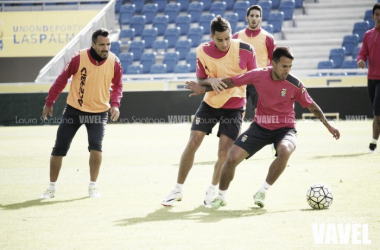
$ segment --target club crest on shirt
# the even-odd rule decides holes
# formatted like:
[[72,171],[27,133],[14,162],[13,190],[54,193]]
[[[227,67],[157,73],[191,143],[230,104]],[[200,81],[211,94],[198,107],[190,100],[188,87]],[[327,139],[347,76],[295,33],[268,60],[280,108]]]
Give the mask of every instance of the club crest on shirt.
[[302,95],[306,90],[306,88],[304,86],[302,89]]
[[281,92],[281,97],[285,97],[287,89],[286,91],[286,89],[282,89]]
[[248,136],[246,135],[244,135],[241,139],[242,142],[245,142],[247,140]]

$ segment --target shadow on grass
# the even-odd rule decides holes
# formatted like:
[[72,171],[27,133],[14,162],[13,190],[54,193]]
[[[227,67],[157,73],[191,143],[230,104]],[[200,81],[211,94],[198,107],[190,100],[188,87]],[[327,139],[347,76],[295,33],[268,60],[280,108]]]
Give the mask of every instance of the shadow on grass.
[[70,200],[68,200],[54,201],[50,199],[49,200],[39,199],[31,200],[19,203],[10,204],[6,205],[1,205],[0,203],[0,209],[7,210],[15,210],[27,208],[32,207],[41,206],[45,206],[62,203],[66,203],[86,199],[89,197],[87,196],[84,197]]
[[330,155],[316,156],[312,157],[312,159],[316,159],[331,158],[344,158],[355,157],[364,155],[368,155],[370,153],[357,153],[353,154],[344,154],[334,155]]
[[256,207],[250,209],[244,210],[219,210],[216,208],[207,208],[202,205],[190,211],[176,212],[172,212],[171,209],[173,207],[163,207],[151,213],[144,217],[131,218],[120,220],[115,222],[116,226],[129,226],[141,223],[149,222],[174,220],[191,220],[196,221],[202,223],[217,222],[223,219],[240,218],[248,217],[253,216],[265,214],[267,210]]

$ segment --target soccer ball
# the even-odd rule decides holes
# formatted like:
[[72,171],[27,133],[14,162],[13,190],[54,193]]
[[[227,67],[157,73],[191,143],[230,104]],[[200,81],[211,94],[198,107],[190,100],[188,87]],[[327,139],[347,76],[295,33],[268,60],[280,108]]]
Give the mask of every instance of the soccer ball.
[[321,183],[317,183],[312,186],[307,190],[306,197],[307,203],[314,209],[324,209],[330,207],[332,203],[333,199],[333,195],[332,190],[328,185]]

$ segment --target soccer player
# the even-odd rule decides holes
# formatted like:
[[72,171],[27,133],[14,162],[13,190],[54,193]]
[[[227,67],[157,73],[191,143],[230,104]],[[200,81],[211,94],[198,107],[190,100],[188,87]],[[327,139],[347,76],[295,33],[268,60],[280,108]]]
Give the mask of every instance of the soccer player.
[[[181,157],[177,179],[177,183],[172,191],[163,199],[161,204],[165,206],[170,206],[176,201],[181,201],[183,196],[182,191],[182,187],[193,165],[195,154],[202,142],[205,136],[211,133],[214,126],[219,122],[219,131],[216,133],[219,138],[218,158],[215,164],[211,184],[207,189],[204,201],[204,205],[210,205],[214,197],[216,186],[219,182],[220,178],[220,171],[229,150],[239,133],[242,122],[242,114],[244,110],[246,102],[246,95],[245,86],[228,89],[221,94],[214,92],[207,92],[196,113],[193,121],[189,140]],[[232,39],[231,30],[229,22],[218,15],[211,21],[211,32],[210,36],[213,41],[203,43],[196,49],[197,57],[197,65],[196,74],[199,82],[206,80],[212,81],[213,77],[227,77],[243,73],[249,70],[257,68],[254,49],[250,45],[239,40]]]
[[[67,64],[50,89],[43,110],[43,118],[46,119],[47,115],[53,116],[53,104],[57,99],[59,95],[65,87],[69,78],[73,76],[67,100],[67,104],[64,110],[61,123],[58,128],[55,144],[50,157],[50,183],[48,189],[40,198],[45,199],[54,198],[56,190],[56,183],[62,164],[62,159],[67,154],[72,140],[80,126],[85,124],[87,130],[90,156],[89,158],[90,178],[88,189],[90,198],[96,198],[100,197],[96,183],[99,173],[102,157],[102,143],[108,118],[108,110],[110,110],[111,118],[115,122],[118,118],[120,113],[119,109],[122,96],[122,69],[118,57],[110,51],[110,34],[108,30],[104,29],[98,29],[92,35],[92,41],[91,48],[78,51]],[[109,103],[111,98],[111,106]]]
[[211,204],[212,207],[226,206],[226,195],[228,187],[234,176],[235,169],[242,160],[249,158],[266,145],[273,143],[276,150],[276,154],[277,158],[270,165],[268,174],[262,186],[254,196],[254,203],[261,207],[265,207],[265,198],[267,190],[269,189],[283,172],[290,156],[296,148],[296,137],[294,103],[296,99],[303,107],[306,107],[322,122],[335,139],[339,139],[340,135],[339,131],[328,122],[319,106],[313,100],[300,80],[293,75],[289,73],[291,68],[294,57],[288,47],[277,47],[273,54],[272,67],[255,69],[241,75],[235,76],[231,78],[219,78],[220,85],[209,86],[205,87],[199,85],[194,82],[185,82],[188,84],[187,88],[194,91],[193,95],[197,95],[201,93],[215,89],[221,91],[227,87],[243,86],[249,84],[254,84],[259,96],[258,100],[257,113],[254,119],[248,130],[243,133],[238,137],[228,154],[227,159],[223,165],[219,187],[218,195]]
[[380,4],[378,3],[373,6],[373,13],[372,18],[375,23],[375,27],[364,34],[363,41],[361,48],[358,54],[357,60],[357,64],[359,68],[365,68],[366,64],[365,62],[368,60],[368,72],[367,76],[368,80],[367,84],[368,86],[368,91],[371,103],[372,103],[374,117],[373,124],[373,130],[372,139],[369,145],[370,153],[375,153],[377,146],[377,141],[379,137],[380,131],[380,41],[379,37],[380,29]]
[[[261,27],[260,25],[262,21],[262,10],[261,6],[257,5],[251,5],[247,10],[246,18],[247,24],[246,28],[234,34],[233,37],[235,39],[240,39],[245,42],[253,46],[256,52],[256,56],[257,64],[259,68],[269,66],[272,60],[273,51],[276,45],[273,35],[272,35]],[[257,98],[257,92],[253,84],[249,84],[246,88],[247,94],[247,101],[251,96],[251,100],[255,114],[256,112],[258,96]]]

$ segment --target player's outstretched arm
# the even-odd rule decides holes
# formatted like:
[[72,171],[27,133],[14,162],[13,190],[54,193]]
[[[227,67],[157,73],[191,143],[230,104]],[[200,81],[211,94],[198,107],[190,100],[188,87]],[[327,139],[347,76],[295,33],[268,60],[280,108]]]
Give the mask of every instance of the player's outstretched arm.
[[[207,81],[205,81],[203,82],[207,85],[202,86],[199,84],[193,81],[185,81],[186,85],[185,88],[193,91],[193,93],[189,95],[190,97],[195,96],[197,96],[210,91],[214,91],[214,89],[209,85]],[[223,82],[223,86],[226,86],[225,89],[234,87],[235,86],[231,78],[223,78],[221,81]],[[210,79],[217,79],[215,78],[207,78]],[[219,93],[221,92],[216,92]]]
[[198,84],[202,86],[211,86],[213,90],[217,92],[217,93],[221,93],[223,91],[227,88],[227,85],[221,80],[224,78],[206,78],[204,79],[198,78],[197,81]]
[[333,136],[333,138],[338,139],[340,138],[340,134],[339,130],[332,126],[327,120],[324,114],[318,105],[314,102],[312,102],[314,103],[307,107],[314,115],[317,118],[321,121]]

